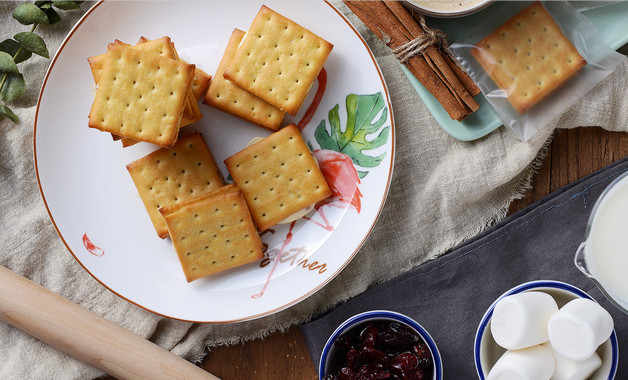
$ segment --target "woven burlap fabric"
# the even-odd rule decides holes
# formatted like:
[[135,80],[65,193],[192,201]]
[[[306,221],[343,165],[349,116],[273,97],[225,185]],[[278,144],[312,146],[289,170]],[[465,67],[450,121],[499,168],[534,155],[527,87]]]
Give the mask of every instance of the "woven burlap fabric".
[[[509,203],[527,187],[536,161],[555,127],[570,128],[582,125],[598,125],[610,130],[628,130],[628,89],[623,85],[628,77],[628,65],[622,64],[614,74],[594,89],[564,115],[523,144],[503,128],[476,142],[459,142],[443,132],[422,103],[386,47],[369,32],[341,3],[340,8],[358,28],[374,52],[389,88],[396,124],[396,162],[388,199],[374,230],[364,246],[347,268],[322,290],[288,310],[254,321],[228,325],[207,325],[184,323],[163,318],[132,305],[109,292],[84,271],[66,249],[49,219],[39,193],[33,161],[33,127],[38,93],[50,60],[34,57],[20,65],[28,86],[27,94],[10,105],[21,119],[17,126],[5,119],[0,124],[0,264],[140,335],[190,360],[200,361],[207,347],[253,339],[307,320],[343,301],[361,293],[371,286],[408,270],[471,237],[505,215]],[[33,379],[81,379],[99,376],[100,372],[71,358],[4,323],[0,323],[0,378]],[[81,11],[64,12],[62,23],[38,28],[51,53],[55,52],[71,28],[91,4],[83,3]],[[3,39],[27,29],[11,18],[11,12],[20,3],[0,2],[0,22]]]

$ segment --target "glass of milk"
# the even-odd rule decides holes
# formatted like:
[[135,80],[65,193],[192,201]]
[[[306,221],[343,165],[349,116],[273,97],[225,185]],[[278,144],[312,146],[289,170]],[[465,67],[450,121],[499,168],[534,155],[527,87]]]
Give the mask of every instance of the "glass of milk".
[[598,286],[607,298],[624,313],[628,314],[628,172],[625,172],[610,184],[603,192],[593,208],[587,225],[585,242],[581,243],[577,251],[574,262],[577,267]]

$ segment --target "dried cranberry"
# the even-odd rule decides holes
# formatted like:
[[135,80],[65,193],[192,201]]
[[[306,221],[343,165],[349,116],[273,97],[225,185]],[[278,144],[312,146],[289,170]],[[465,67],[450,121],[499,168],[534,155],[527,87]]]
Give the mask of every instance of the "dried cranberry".
[[350,348],[352,344],[352,339],[351,335],[346,334],[341,336],[334,341],[334,346],[338,348]]
[[417,379],[418,380],[426,380],[428,379],[425,374],[424,370],[422,368],[418,368],[416,372],[415,372]]
[[383,352],[372,347],[367,346],[361,349],[360,356],[365,361],[374,363],[383,366],[387,364],[389,360],[388,355]]
[[377,335],[379,331],[379,329],[371,325],[368,325],[361,333],[359,337],[361,342],[366,346],[370,347],[374,346],[377,339]]
[[348,367],[344,367],[339,370],[338,376],[338,380],[354,380],[358,377],[356,377],[356,373],[349,368]]
[[420,338],[414,331],[402,325],[392,322],[389,327],[378,334],[378,338],[381,342],[383,348],[389,352],[393,351],[400,352],[412,349],[412,347]]
[[424,368],[431,368],[433,364],[431,353],[427,345],[421,342],[413,347],[413,351],[417,358],[420,366]]
[[355,348],[351,348],[347,354],[347,358],[346,362],[347,366],[348,367],[354,371],[357,371],[360,366],[361,363],[359,351]]
[[409,352],[405,352],[394,356],[391,360],[391,366],[404,372],[409,371],[418,367],[418,359],[413,353]]

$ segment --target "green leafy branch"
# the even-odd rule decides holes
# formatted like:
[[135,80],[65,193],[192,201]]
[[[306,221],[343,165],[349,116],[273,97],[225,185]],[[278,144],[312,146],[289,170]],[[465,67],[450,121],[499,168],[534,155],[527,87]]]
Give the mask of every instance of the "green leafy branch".
[[[43,39],[34,32],[38,24],[56,24],[62,19],[55,9],[66,10],[78,9],[83,1],[37,1],[32,4],[28,3],[18,6],[13,12],[12,16],[22,25],[32,25],[30,31],[17,33],[13,37],[0,42],[0,98],[4,102],[10,102],[22,96],[26,90],[25,80],[16,65],[31,58],[33,53],[49,59],[49,52]],[[6,117],[14,123],[19,121],[17,115],[8,107],[4,104],[0,104],[0,120]]]

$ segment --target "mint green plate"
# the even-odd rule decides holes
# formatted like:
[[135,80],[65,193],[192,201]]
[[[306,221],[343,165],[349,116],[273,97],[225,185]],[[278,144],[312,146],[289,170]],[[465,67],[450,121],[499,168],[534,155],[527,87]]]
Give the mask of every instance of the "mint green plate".
[[[480,105],[480,109],[460,122],[451,119],[443,108],[433,95],[402,65],[402,69],[417,92],[433,116],[442,128],[454,138],[464,141],[470,141],[478,139],[488,134],[501,126],[501,122],[491,108],[483,94],[479,94],[474,98]],[[622,2],[582,12],[597,27],[602,38],[611,48],[617,49],[628,42],[628,2]],[[467,17],[451,19],[442,19],[430,18],[429,23],[447,33],[451,42],[463,37],[473,28],[507,3],[496,3],[477,13]]]

